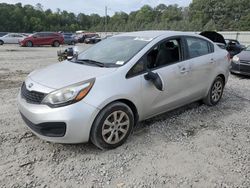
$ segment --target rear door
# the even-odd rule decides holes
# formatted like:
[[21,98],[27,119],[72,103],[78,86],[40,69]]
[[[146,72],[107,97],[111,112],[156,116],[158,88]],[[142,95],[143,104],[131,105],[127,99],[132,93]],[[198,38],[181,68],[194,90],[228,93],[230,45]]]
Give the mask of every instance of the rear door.
[[216,68],[217,60],[214,54],[214,45],[210,42],[204,39],[196,37],[185,37],[186,45],[186,49],[188,54],[187,61],[190,65],[190,79],[189,88],[190,86],[192,92],[191,93],[194,97],[198,98],[204,95],[206,92],[211,82],[211,79],[213,79],[214,71]]

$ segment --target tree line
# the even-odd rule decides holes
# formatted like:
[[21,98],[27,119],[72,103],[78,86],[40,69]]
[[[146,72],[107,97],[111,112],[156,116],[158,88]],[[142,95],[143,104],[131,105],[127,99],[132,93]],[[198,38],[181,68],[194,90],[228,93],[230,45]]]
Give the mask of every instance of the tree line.
[[[128,14],[124,12],[117,12],[112,16],[107,16],[107,31],[117,32],[122,31],[130,31],[156,29],[188,31],[216,30],[221,31],[250,31],[250,4],[249,0],[242,0],[238,1],[234,0],[193,0],[191,4],[187,7],[180,7],[176,4],[172,5],[159,4],[158,6],[152,7],[148,5],[144,5],[140,10],[134,11]],[[81,13],[77,14],[58,9],[54,12],[50,9],[44,10],[42,4],[37,4],[36,6],[28,5],[23,5],[20,3],[14,4],[0,3],[0,31],[3,32],[30,32],[29,33],[37,31],[62,31],[73,32],[77,30],[86,30],[96,32],[105,30],[105,17],[97,14],[85,15],[87,14]]]

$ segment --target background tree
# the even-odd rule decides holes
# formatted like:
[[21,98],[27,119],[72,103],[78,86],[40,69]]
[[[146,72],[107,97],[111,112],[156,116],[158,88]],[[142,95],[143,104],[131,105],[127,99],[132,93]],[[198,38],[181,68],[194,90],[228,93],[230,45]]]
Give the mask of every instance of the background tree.
[[[191,4],[187,7],[179,7],[177,4],[171,5],[160,4],[154,8],[148,5],[144,5],[141,9],[132,12],[128,14],[124,12],[117,12],[112,16],[107,18],[108,22],[107,27],[108,31],[130,31],[154,29],[189,31],[217,30],[232,31],[242,30],[243,31],[250,30],[250,5],[249,0],[242,0],[238,1],[234,0],[193,0]],[[14,5],[5,3],[0,3],[0,31],[13,32],[26,32],[31,33],[37,31],[58,31],[75,32],[76,30],[99,31],[105,31],[105,18],[97,14],[86,15],[83,13],[76,14],[58,9],[54,13],[51,9],[44,10],[43,6],[39,3],[34,6],[28,5],[23,6],[20,2]]]

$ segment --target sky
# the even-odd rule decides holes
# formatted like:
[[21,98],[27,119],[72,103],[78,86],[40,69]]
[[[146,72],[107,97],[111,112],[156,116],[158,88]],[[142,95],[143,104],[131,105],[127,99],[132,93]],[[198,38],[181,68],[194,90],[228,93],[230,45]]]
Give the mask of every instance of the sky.
[[14,4],[20,2],[24,5],[27,4],[35,5],[39,3],[43,5],[44,9],[48,9],[49,8],[54,11],[58,8],[62,10],[65,10],[69,12],[89,14],[96,13],[103,16],[105,13],[105,6],[109,7],[108,8],[108,15],[112,15],[116,12],[123,11],[128,13],[139,9],[144,5],[147,4],[153,7],[157,6],[157,5],[162,3],[167,5],[172,4],[177,4],[180,6],[188,6],[191,2],[193,0],[0,0],[0,3],[7,3]]

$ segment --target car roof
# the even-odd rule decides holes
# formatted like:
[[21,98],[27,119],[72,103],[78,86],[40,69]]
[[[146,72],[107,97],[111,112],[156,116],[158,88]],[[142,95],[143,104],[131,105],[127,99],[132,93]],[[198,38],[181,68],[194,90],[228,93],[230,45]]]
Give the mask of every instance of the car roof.
[[191,32],[187,32],[173,31],[154,30],[149,30],[151,31],[141,31],[133,32],[123,33],[115,36],[124,36],[141,37],[152,38],[156,38],[160,36],[161,36],[165,35],[164,36],[168,37],[176,35],[185,35],[198,36],[200,36]]

